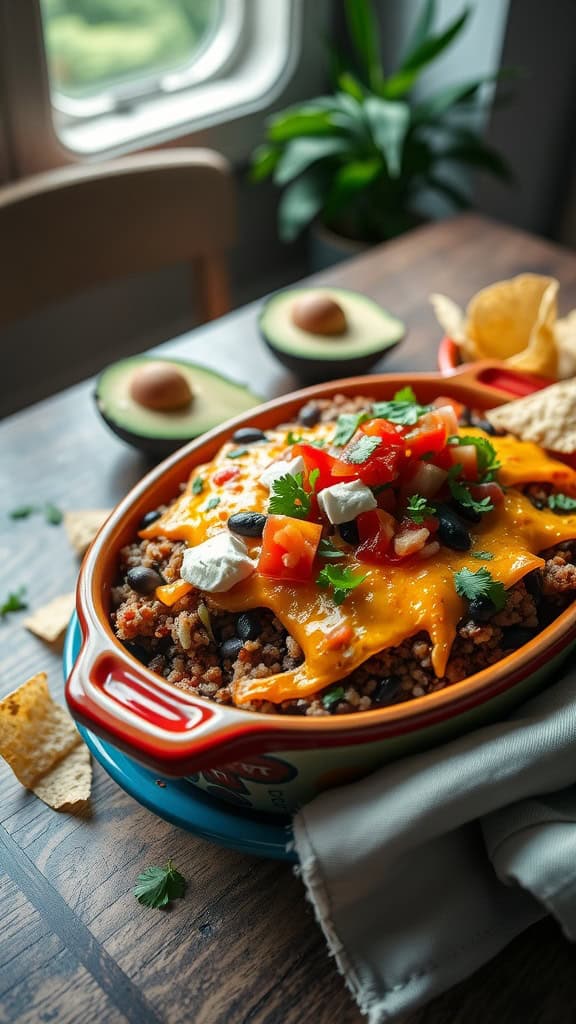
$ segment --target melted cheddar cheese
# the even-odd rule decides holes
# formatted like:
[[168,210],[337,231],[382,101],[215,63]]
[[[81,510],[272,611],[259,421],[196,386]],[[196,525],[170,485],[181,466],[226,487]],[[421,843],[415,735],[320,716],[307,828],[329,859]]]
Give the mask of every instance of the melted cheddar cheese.
[[[558,515],[549,510],[537,510],[516,487],[533,482],[546,482],[570,494],[576,494],[576,471],[546,455],[538,446],[507,436],[490,438],[502,467],[497,477],[507,490],[504,501],[469,529],[473,542],[469,552],[459,552],[444,547],[431,559],[391,565],[359,563],[351,552],[338,562],[366,575],[365,581],[347,595],[345,602],[339,606],[315,582],[289,583],[254,574],[225,593],[211,594],[212,604],[230,613],[264,606],[272,611],[301,647],[305,658],[298,668],[262,679],[246,679],[235,683],[235,702],[241,704],[258,698],[275,702],[307,696],[342,678],[376,653],[398,645],[422,630],[429,634],[432,644],[432,665],[438,677],[444,674],[459,621],[466,611],[466,602],[455,593],[454,574],[465,566],[474,572],[483,564],[471,553],[488,550],[494,555],[487,565],[493,578],[508,588],[544,563],[538,552],[576,536],[576,515]],[[272,461],[288,455],[285,430],[268,431],[268,441],[251,445],[245,455],[230,460],[227,456],[234,446],[226,443],[213,461],[196,468],[186,489],[158,520],[140,533],[141,538],[163,536],[195,546],[225,527],[230,514],[244,510],[266,511],[270,494],[258,481],[264,469]],[[333,437],[334,424],[324,424],[305,430],[306,440]],[[214,475],[233,466],[237,475],[224,483],[214,483]],[[260,539],[244,538],[252,557],[257,559],[261,545]],[[203,482],[202,494],[193,494],[192,480],[199,477]],[[462,433],[486,436],[480,431],[466,428]],[[214,508],[209,507],[213,498],[220,499]]]

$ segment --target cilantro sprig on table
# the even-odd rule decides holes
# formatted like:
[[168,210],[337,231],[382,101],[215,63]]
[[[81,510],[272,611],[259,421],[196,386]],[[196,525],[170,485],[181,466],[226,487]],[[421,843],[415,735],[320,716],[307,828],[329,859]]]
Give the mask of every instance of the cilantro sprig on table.
[[9,593],[7,597],[0,605],[0,618],[4,618],[10,613],[28,609],[28,605],[25,599],[26,589],[23,585],[17,591]]
[[163,908],[171,901],[184,896],[186,885],[185,878],[175,867],[170,859],[163,867],[150,867],[138,875],[133,891],[134,895],[142,905],[154,908]]
[[506,602],[506,592],[503,584],[495,580],[487,569],[482,567],[473,572],[465,567],[454,574],[455,589],[458,595],[470,601],[483,597],[489,598],[497,611],[501,611],[504,607]]
[[417,524],[422,524],[424,520],[436,514],[436,508],[432,505],[428,504],[427,498],[417,494],[415,494],[410,497],[405,511],[407,516]]
[[453,498],[463,506],[482,515],[493,510],[494,506],[489,496],[479,500],[474,499],[467,485],[457,478],[463,467],[459,463],[450,469],[448,475],[448,485]]
[[35,514],[43,514],[46,522],[52,525],[60,525],[63,519],[63,514],[60,508],[51,502],[47,502],[41,506],[29,505],[25,505],[14,508],[9,513],[9,517],[13,520],[24,520]]
[[341,605],[351,591],[360,585],[366,578],[366,574],[356,575],[351,567],[342,567],[334,565],[326,565],[321,570],[316,580],[317,584],[324,589],[333,588],[333,597],[334,601],[337,605]]
[[548,505],[551,510],[560,513],[568,513],[576,511],[576,498],[573,498],[562,493],[550,494],[548,500]]
[[495,448],[488,439],[475,436],[457,435],[453,435],[448,438],[448,444],[453,447],[460,446],[474,446],[476,451],[478,470],[478,479],[485,483],[494,480],[497,470],[501,468]]
[[320,471],[316,469],[311,472],[308,480],[310,491],[304,490],[302,473],[286,474],[273,481],[268,507],[270,513],[305,519],[310,512],[311,500]]

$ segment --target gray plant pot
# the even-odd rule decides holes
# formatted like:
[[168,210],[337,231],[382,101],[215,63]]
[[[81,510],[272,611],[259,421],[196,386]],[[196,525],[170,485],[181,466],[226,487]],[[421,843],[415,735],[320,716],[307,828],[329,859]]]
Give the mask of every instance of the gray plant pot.
[[320,222],[316,221],[311,225],[308,235],[308,250],[309,272],[321,271],[352,257],[364,251],[369,248],[368,243],[353,241],[337,234],[324,227]]

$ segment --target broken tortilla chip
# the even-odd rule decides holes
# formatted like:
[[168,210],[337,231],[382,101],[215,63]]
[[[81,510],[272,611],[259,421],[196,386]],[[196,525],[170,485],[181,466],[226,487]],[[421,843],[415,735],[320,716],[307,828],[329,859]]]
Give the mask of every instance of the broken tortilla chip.
[[58,597],[36,610],[24,620],[24,626],[41,639],[51,644],[60,643],[64,637],[71,617],[75,607],[75,593],[68,593]]
[[552,451],[567,454],[576,453],[576,377],[566,381],[562,381],[528,396],[512,401],[486,412],[485,416],[494,427],[511,433],[525,441],[530,441]]
[[110,509],[90,509],[86,510],[74,510],[64,513],[64,525],[70,544],[78,555],[82,557],[110,513]]
[[0,754],[8,763],[21,784],[34,792],[47,804],[57,810],[80,810],[85,806],[90,794],[91,776],[90,756],[71,718],[65,709],[54,703],[48,689],[46,673],[39,673],[0,701]]

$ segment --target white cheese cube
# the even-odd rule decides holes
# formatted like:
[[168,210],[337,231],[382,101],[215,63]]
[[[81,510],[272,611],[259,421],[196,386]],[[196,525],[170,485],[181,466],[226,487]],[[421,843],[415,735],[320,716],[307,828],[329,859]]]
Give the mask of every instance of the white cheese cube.
[[322,490],[318,494],[318,504],[331,523],[337,525],[354,519],[363,512],[377,508],[377,502],[371,490],[360,481],[351,481],[353,482],[336,484]]
[[181,571],[181,578],[206,592],[225,592],[250,575],[255,569],[255,562],[249,557],[247,548],[242,540],[226,530],[213,535],[198,545],[188,548],[184,553]]
[[281,460],[274,462],[267,467],[262,474],[259,483],[271,491],[274,481],[288,474],[294,476],[299,473],[304,473],[305,465],[303,458],[298,456],[289,461]]

